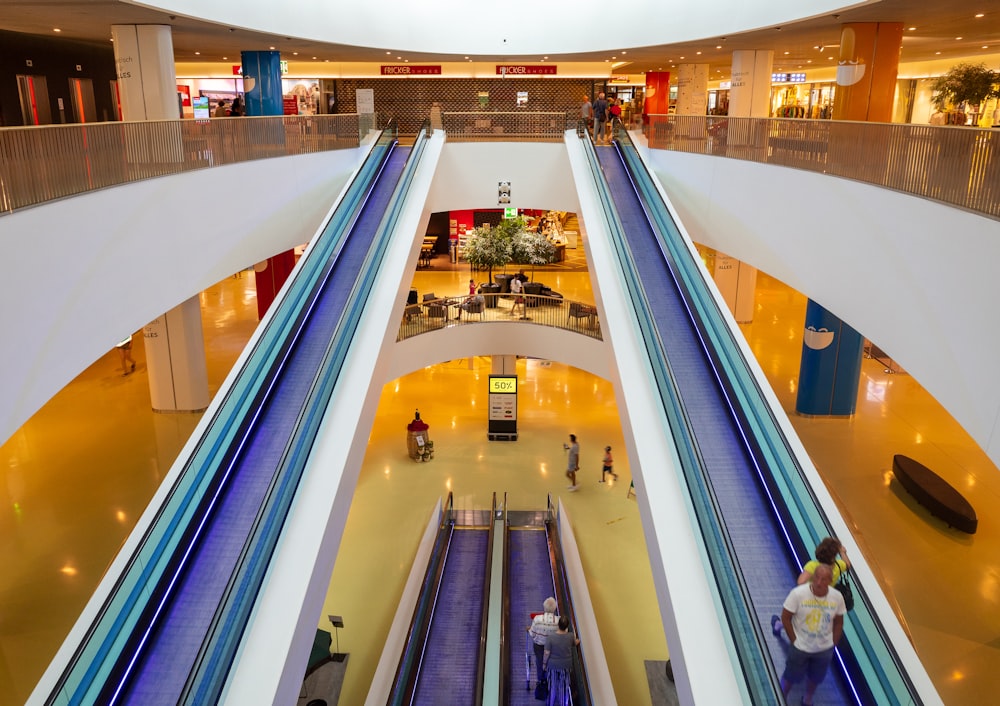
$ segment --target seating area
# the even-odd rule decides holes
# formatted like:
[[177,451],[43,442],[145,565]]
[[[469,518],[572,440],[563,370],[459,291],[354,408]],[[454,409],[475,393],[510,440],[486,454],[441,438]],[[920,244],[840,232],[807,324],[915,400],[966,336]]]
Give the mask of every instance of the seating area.
[[586,319],[586,324],[588,328],[595,328],[597,317],[597,309],[593,306],[577,302],[571,302],[569,308],[567,319],[567,323],[579,327],[582,319]]
[[901,485],[922,505],[933,515],[940,518],[950,526],[969,534],[975,534],[978,527],[978,520],[975,510],[967,500],[945,480],[922,464],[906,456],[897,454],[893,458],[893,473]]

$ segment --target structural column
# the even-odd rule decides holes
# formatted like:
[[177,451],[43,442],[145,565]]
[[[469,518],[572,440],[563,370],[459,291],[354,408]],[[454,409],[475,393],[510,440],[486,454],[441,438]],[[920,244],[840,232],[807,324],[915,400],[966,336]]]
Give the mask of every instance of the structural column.
[[[852,415],[855,410],[863,353],[863,336],[820,305],[810,300],[807,305],[803,350],[800,370],[796,412],[809,415],[842,416]],[[897,76],[899,54],[902,44],[903,23],[852,23],[843,25],[834,99],[833,120],[890,122]],[[884,164],[887,158],[885,143],[866,144],[866,160],[874,164]]]
[[742,50],[733,52],[732,58],[728,116],[737,118],[750,117],[769,117],[770,109],[770,93],[773,62],[773,50]]
[[[245,51],[241,53],[246,116],[281,116],[283,112],[283,94],[280,69],[280,53],[275,51]],[[254,267],[259,319],[263,317],[295,266],[294,250],[287,250],[258,264]],[[284,140],[284,130],[273,130],[273,139],[280,143]]]
[[729,309],[738,323],[752,323],[755,306],[755,292],[757,269],[721,252],[716,251],[711,269],[714,281]]
[[[210,400],[201,319],[200,300],[196,295],[146,325],[143,330],[152,408],[157,411],[200,411],[206,409]],[[179,120],[181,116],[174,66],[171,29],[168,25],[112,25],[122,116],[124,121]],[[134,162],[150,161],[165,162],[183,160],[180,138],[171,141],[165,133],[154,145],[131,145],[127,158]],[[165,124],[164,132],[179,128],[178,124]]]

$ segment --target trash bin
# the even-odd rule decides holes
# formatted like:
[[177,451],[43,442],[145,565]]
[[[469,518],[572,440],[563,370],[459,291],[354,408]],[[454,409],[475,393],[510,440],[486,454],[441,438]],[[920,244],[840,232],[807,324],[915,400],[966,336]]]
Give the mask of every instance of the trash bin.
[[484,296],[487,308],[497,308],[497,298],[501,291],[501,287],[499,284],[491,283],[484,283],[478,288],[478,293],[483,294]]

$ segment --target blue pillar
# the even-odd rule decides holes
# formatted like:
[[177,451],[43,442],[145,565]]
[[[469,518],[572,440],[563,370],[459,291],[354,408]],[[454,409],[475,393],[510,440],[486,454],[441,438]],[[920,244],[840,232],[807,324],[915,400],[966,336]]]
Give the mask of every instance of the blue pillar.
[[242,51],[241,56],[244,85],[246,116],[279,116],[283,114],[282,89],[280,66],[280,51]]
[[849,416],[855,414],[863,350],[863,337],[851,327],[810,299],[807,305],[796,407],[797,413],[813,416]]

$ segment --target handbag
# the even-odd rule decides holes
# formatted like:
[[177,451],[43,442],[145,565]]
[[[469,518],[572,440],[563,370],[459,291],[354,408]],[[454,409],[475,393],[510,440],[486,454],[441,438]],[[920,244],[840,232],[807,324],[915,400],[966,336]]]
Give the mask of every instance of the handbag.
[[845,567],[841,572],[839,581],[834,587],[840,592],[844,599],[846,610],[849,611],[853,609],[855,601],[853,594],[852,588],[849,582],[849,570]]
[[534,693],[534,697],[536,700],[545,701],[548,696],[548,684],[547,679],[544,678],[537,682]]

